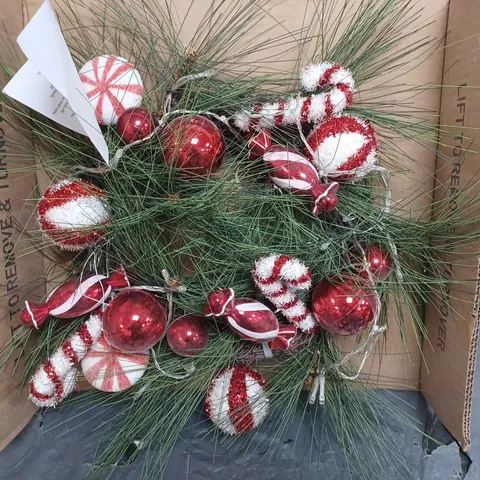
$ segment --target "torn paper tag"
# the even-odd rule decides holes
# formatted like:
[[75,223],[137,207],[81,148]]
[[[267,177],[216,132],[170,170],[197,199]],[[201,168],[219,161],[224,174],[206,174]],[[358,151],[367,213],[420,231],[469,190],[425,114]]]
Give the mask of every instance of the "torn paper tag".
[[17,42],[27,58],[27,62],[5,87],[4,92],[9,96],[64,126],[81,134],[87,135],[95,146],[106,163],[109,164],[109,153],[107,144],[96,119],[95,112],[88,100],[85,91],[52,7],[47,0],[24,29],[18,37]]

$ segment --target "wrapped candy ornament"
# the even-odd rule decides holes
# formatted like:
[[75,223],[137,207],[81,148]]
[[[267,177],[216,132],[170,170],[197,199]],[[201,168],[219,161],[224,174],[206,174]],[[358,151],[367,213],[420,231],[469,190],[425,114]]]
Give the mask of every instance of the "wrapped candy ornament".
[[51,186],[45,193],[38,205],[38,219],[41,230],[48,238],[61,248],[72,250],[80,250],[95,244],[103,237],[104,233],[99,227],[106,225],[110,220],[105,193],[90,182],[77,179],[66,179]]
[[308,147],[305,152],[319,172],[321,176],[343,178],[351,176],[362,176],[374,167],[377,163],[378,145],[373,127],[369,121],[348,115],[333,117],[316,126],[307,139]]
[[328,331],[333,334],[346,336],[362,333],[372,322],[377,314],[377,304],[374,291],[366,287],[364,288],[355,283],[353,279],[345,278],[335,278],[333,279],[323,279],[316,287],[313,293],[312,300],[312,309],[315,317],[319,324]]
[[215,425],[225,433],[231,435],[246,433],[259,426],[267,415],[269,406],[268,399],[265,389],[266,381],[262,376],[250,368],[242,366],[236,366],[222,370],[215,377],[207,393],[205,404],[206,413]]
[[205,317],[214,316],[224,316],[228,324],[232,330],[244,339],[258,343],[266,343],[274,339],[279,334],[279,323],[274,313],[265,305],[255,300],[244,298],[235,298],[233,289],[229,288],[214,291],[208,296],[207,305],[204,311]]
[[145,291],[134,289],[127,289],[115,296],[106,309],[103,318],[104,334],[108,343],[121,352],[130,353],[144,353],[158,342],[165,332],[167,321],[166,310],[162,303],[153,295]]
[[24,325],[38,329],[44,325],[49,315],[58,318],[73,318],[78,317],[94,310],[103,304],[114,290],[125,288],[130,286],[125,270],[121,266],[109,276],[89,274],[83,275],[82,277],[70,280],[60,285],[51,292],[44,303],[39,303],[26,301],[24,310],[21,313],[20,318]]
[[91,314],[90,319],[83,324],[78,331],[73,334],[63,343],[45,363],[41,365],[31,379],[29,388],[30,398],[33,403],[39,407],[44,407],[53,406],[64,400],[72,391],[75,385],[77,374],[77,368],[80,362],[85,356],[94,343],[99,339],[102,333],[102,329],[101,310]]
[[310,195],[312,198],[312,211],[314,215],[319,215],[324,212],[332,211],[337,207],[338,203],[337,193],[339,186],[337,182],[327,183],[320,183],[319,176],[312,163],[295,150],[289,147],[277,146],[273,146],[266,151],[263,156],[265,165],[268,169],[269,176],[276,185],[283,189],[297,195]]
[[103,125],[116,125],[119,118],[125,110],[140,105],[144,92],[143,82],[140,74],[131,63],[121,57],[110,55],[104,55],[91,59],[80,69],[79,74],[89,101],[95,110],[97,121]]
[[163,128],[160,140],[165,162],[179,170],[181,174],[188,177],[207,176],[216,172],[222,164],[225,148],[225,141],[219,128],[209,119],[199,115],[178,117],[171,121]]
[[128,389],[141,379],[145,372],[149,362],[149,353],[127,353],[118,351],[111,346],[103,335],[93,344],[90,350],[85,356],[81,362],[81,366],[83,374],[90,385],[99,390],[106,392],[118,392]]

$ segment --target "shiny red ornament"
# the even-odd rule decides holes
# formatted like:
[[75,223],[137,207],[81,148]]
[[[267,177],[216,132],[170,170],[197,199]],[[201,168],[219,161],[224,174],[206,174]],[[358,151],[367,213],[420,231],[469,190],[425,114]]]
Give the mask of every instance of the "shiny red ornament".
[[285,351],[292,347],[295,343],[297,332],[297,328],[294,326],[282,326],[279,328],[279,332],[276,338],[272,340],[269,344],[270,349],[273,351],[279,350],[281,351]]
[[[384,250],[379,245],[368,245],[364,248],[366,263],[367,261],[368,268],[372,278],[375,282],[384,281],[392,274],[392,258],[389,252]],[[367,279],[371,279],[363,264],[364,261],[361,255],[357,254],[355,257],[354,267],[361,277]]]
[[70,280],[55,288],[49,295],[44,303],[40,303],[25,301],[25,308],[21,313],[20,318],[24,325],[30,327],[41,328],[45,323],[49,315],[58,318],[75,318],[90,312],[102,305],[114,290],[125,288],[130,286],[129,281],[123,268],[120,267],[109,276],[86,274],[79,278]]
[[248,141],[248,145],[250,150],[249,155],[249,159],[254,160],[260,158],[271,148],[272,144],[271,136],[268,130],[263,130]]
[[266,343],[276,338],[279,331],[279,325],[278,320],[273,312],[265,305],[255,300],[244,298],[234,298],[234,292],[232,288],[213,291],[209,296],[205,310],[205,316],[224,316],[228,324],[233,331],[243,338],[250,341],[258,343]]
[[119,117],[116,128],[120,137],[125,144],[130,144],[136,141],[144,139],[153,133],[157,125],[157,121],[149,111],[148,109],[141,107],[136,107],[125,110]]
[[265,165],[269,171],[269,176],[276,185],[297,195],[310,195],[312,198],[312,211],[316,216],[324,212],[334,210],[338,203],[337,193],[339,186],[337,182],[324,184],[320,183],[319,175],[312,163],[299,153],[290,147],[280,146],[273,146],[266,151],[263,156]]
[[182,175],[190,177],[207,176],[217,171],[220,167],[224,157],[225,143],[223,136],[219,128],[211,120],[198,115],[193,116],[182,116],[173,120],[166,125],[161,134],[161,144],[164,150],[163,154],[166,162],[179,170]]
[[318,284],[313,293],[312,302],[312,309],[316,319],[321,326],[332,334],[341,335],[355,335],[361,333],[370,325],[374,318],[376,313],[376,304],[374,295],[372,291],[366,288],[362,288],[355,284],[353,280],[335,278],[331,280],[325,279]]
[[202,317],[193,315],[183,315],[175,320],[169,328],[167,334],[167,341],[169,346],[173,352],[180,356],[189,357],[197,355],[207,346],[209,337],[207,324]]
[[131,289],[123,291],[114,298],[106,309],[103,317],[104,333],[107,340],[113,347],[122,352],[133,353],[144,353],[158,342],[166,329],[167,317],[165,308],[159,300],[151,294],[144,291]]

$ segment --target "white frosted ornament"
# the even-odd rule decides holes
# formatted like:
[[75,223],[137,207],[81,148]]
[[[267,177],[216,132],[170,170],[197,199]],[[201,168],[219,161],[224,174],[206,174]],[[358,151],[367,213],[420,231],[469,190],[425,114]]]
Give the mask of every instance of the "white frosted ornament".
[[145,372],[149,362],[149,353],[123,353],[113,348],[103,336],[92,346],[90,350],[81,362],[82,371],[87,381],[96,389],[106,392],[118,392],[128,389],[141,379]]
[[309,147],[305,150],[307,155],[322,176],[337,177],[362,176],[377,164],[378,144],[373,127],[368,120],[362,119],[347,115],[333,117],[316,126],[307,139]]
[[105,55],[91,59],[81,68],[79,73],[89,101],[94,108],[97,120],[102,125],[116,125],[119,117],[126,110],[140,105],[144,94],[143,82],[140,74],[131,63],[121,57],[110,55]]
[[88,181],[76,179],[66,179],[51,186],[45,193],[38,205],[38,219],[42,232],[57,245],[64,249],[75,250],[80,250],[95,244],[103,237],[104,233],[99,227],[108,223],[110,219],[104,192]]
[[214,379],[206,396],[205,407],[207,413],[215,425],[225,433],[232,435],[246,433],[260,425],[268,414],[269,403],[265,388],[265,379],[257,372],[246,366],[234,366],[220,371]]

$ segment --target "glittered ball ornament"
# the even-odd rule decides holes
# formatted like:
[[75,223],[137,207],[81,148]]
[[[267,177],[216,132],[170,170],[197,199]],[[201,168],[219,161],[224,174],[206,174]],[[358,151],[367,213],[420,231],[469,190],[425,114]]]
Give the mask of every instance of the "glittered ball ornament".
[[207,346],[209,337],[208,328],[205,320],[201,317],[193,315],[184,315],[174,320],[167,333],[167,342],[171,350],[179,356],[190,357],[198,354]]
[[322,280],[316,287],[313,293],[312,300],[312,309],[315,317],[320,326],[333,334],[345,336],[358,334],[364,331],[372,322],[376,314],[376,304],[373,292],[367,288],[362,288],[351,279],[343,279],[335,278],[330,280],[326,279]]
[[141,107],[136,107],[125,110],[120,116],[117,123],[117,132],[122,140],[126,144],[130,144],[136,141],[143,140],[153,133],[157,125],[157,121],[149,111],[148,109]]
[[269,402],[265,388],[266,381],[260,374],[248,367],[242,366],[235,366],[223,370],[215,377],[207,393],[205,404],[206,413],[215,425],[225,433],[231,435],[246,433],[259,426],[268,414]]
[[166,329],[167,317],[165,307],[154,295],[144,291],[132,289],[123,291],[114,297],[106,309],[103,317],[104,331],[106,339],[114,348],[123,352],[132,353],[144,353],[158,342]]
[[367,169],[377,164],[378,144],[373,127],[369,121],[347,115],[338,117],[333,117],[317,125],[308,137],[307,141],[310,148],[306,149],[306,153],[321,175],[334,178],[346,178],[356,175],[355,169],[363,168]]
[[38,205],[38,219],[41,230],[51,241],[61,248],[71,250],[80,250],[96,244],[102,239],[104,232],[101,227],[109,223],[110,219],[104,192],[88,181],[73,179],[67,179],[52,185],[45,193]]
[[95,388],[105,392],[117,392],[125,390],[131,387],[141,379],[145,372],[149,362],[149,354],[145,353],[129,353],[121,352],[112,347],[107,341],[104,335],[100,337],[92,346],[81,362],[82,372],[89,384]]
[[92,59],[80,69],[79,74],[88,99],[95,111],[97,121],[103,125],[115,125],[125,110],[140,105],[144,92],[144,86],[140,74],[131,63],[121,57],[110,55],[103,55]]
[[209,295],[204,312],[205,316],[225,317],[227,323],[232,330],[244,339],[257,343],[266,343],[276,338],[279,332],[279,325],[278,320],[273,312],[264,304],[255,300],[244,298],[235,298],[233,289],[229,288],[214,291]]
[[163,155],[165,162],[179,170],[181,174],[188,177],[205,176],[216,172],[220,167],[224,157],[225,143],[223,136],[219,128],[211,120],[198,115],[193,116],[181,116],[168,123],[162,131],[160,141],[163,151]]
[[370,276],[365,269],[364,260],[361,254],[355,254],[353,263],[355,271],[364,279],[371,279],[376,282],[387,280],[392,272],[392,258],[389,252],[383,249],[378,245],[368,245],[364,248],[365,258]]

